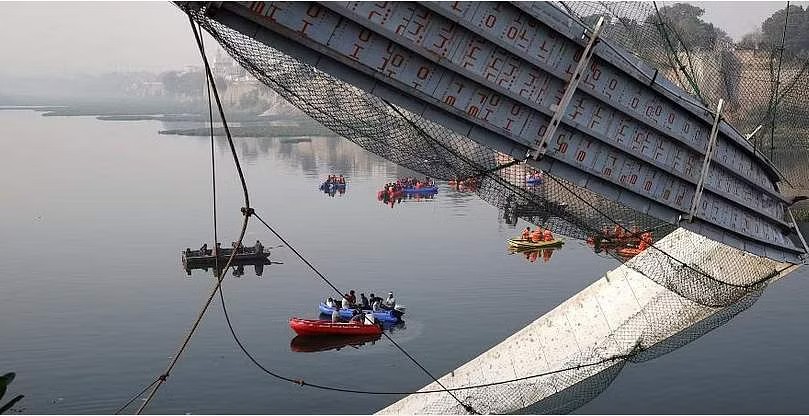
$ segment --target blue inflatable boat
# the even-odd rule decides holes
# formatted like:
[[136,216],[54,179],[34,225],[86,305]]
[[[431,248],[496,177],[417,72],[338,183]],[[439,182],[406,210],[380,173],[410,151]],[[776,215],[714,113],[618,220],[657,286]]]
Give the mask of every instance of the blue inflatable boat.
[[434,194],[438,192],[438,188],[436,185],[431,187],[426,187],[417,189],[415,188],[406,188],[401,190],[406,194],[411,195],[415,195]]
[[339,184],[335,183],[327,184],[325,182],[321,184],[319,189],[325,192],[329,192],[341,190],[345,190],[346,189],[346,185],[345,183]]
[[542,178],[529,178],[525,180],[528,185],[539,185],[543,183],[543,182]]
[[[390,322],[392,323],[399,322],[404,312],[397,310],[381,310],[373,312],[375,318],[383,322]],[[339,309],[340,317],[344,319],[350,319],[353,315],[353,309],[348,309],[342,308]],[[322,301],[319,305],[319,309],[321,313],[330,316],[334,309],[327,306]],[[371,312],[370,310],[365,310],[362,312],[366,313]]]

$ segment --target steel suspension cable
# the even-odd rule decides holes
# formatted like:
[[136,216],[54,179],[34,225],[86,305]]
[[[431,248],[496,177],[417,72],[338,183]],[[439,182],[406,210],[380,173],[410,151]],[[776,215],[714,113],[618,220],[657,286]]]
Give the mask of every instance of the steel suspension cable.
[[[193,19],[189,15],[189,20],[204,64],[207,77],[215,98],[227,137],[233,158],[242,185],[245,207],[241,208],[244,216],[238,240],[229,257],[222,274],[218,276],[214,285],[209,295],[179,348],[164,372],[158,378],[157,383],[153,385],[152,390],[135,413],[140,414],[148,405],[155,396],[160,387],[165,382],[195,333],[205,314],[212,300],[222,283],[223,278],[242,243],[252,211],[249,204],[249,196],[243,173],[239,163],[231,135],[226,122],[224,113],[211,70],[205,52],[200,31],[195,26]],[[218,258],[219,253],[214,245],[215,254]]]

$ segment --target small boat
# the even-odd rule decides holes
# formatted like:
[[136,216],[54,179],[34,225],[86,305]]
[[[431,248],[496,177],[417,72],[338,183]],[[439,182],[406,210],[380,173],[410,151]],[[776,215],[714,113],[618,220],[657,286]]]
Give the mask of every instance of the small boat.
[[414,188],[403,188],[401,191],[406,194],[410,195],[415,194],[433,194],[438,192],[438,187],[436,186],[430,186],[432,187]]
[[347,346],[355,348],[365,345],[367,343],[373,343],[381,338],[381,334],[374,334],[372,335],[343,335],[339,336],[321,335],[298,335],[291,340],[290,345],[290,349],[295,352],[316,352],[332,350],[339,350]]
[[543,183],[543,179],[539,177],[530,177],[526,179],[526,183],[529,185],[538,185]]
[[383,330],[381,325],[345,322],[339,322],[335,323],[328,320],[315,320],[292,317],[289,321],[289,327],[299,335],[360,335],[377,335],[381,334]]
[[319,189],[325,192],[329,192],[335,190],[345,190],[347,184],[345,183],[330,183],[328,184],[324,182],[320,185]]
[[237,248],[217,248],[218,256],[214,254],[214,249],[207,249],[207,244],[198,250],[192,250],[189,248],[181,252],[182,262],[185,270],[208,267],[213,267],[217,262],[217,256],[220,267],[227,262],[234,250],[236,251],[232,264],[255,264],[257,263],[266,264],[267,258],[271,255],[270,251],[265,249],[258,240],[253,247],[249,247],[241,246]]
[[553,247],[559,247],[563,245],[564,241],[559,239],[555,239],[550,241],[533,242],[519,238],[513,238],[508,240],[508,246],[517,249],[523,249],[527,250],[540,248]]
[[[367,310],[363,310],[363,313],[373,313],[375,318],[383,322],[397,322],[401,320],[401,316],[405,313],[405,307],[398,306],[392,310],[381,310],[375,311]],[[353,316],[354,309],[339,308],[340,318],[349,319]],[[333,313],[334,309],[321,302],[319,305],[319,309],[322,314],[329,315]]]

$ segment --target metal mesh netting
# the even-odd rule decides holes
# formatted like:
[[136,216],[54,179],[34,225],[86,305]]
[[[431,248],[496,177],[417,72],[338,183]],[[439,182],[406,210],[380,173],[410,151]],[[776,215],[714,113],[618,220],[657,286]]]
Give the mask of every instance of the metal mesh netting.
[[[809,154],[809,55],[786,51],[781,55],[781,37],[777,42],[738,46],[720,32],[706,35],[666,13],[665,5],[652,2],[561,2],[562,6],[585,24],[593,25],[599,16],[604,16],[606,24],[602,37],[621,45],[637,56],[660,70],[662,75],[699,99],[710,108],[715,108],[720,98],[726,101],[723,117],[744,134],[749,134],[762,127],[751,139],[755,147],[779,169],[792,187],[809,190],[809,171],[805,168]],[[799,19],[786,17],[784,24],[791,28],[802,23]]]
[[[508,363],[508,359],[499,358],[512,353],[534,351],[540,358],[532,361],[529,357],[515,364],[515,378],[523,375],[522,367],[529,363],[540,366],[551,342],[567,331],[566,326],[575,327],[584,320],[592,319],[600,321],[616,311],[608,302],[617,302],[619,308],[634,303],[636,296],[640,297],[642,306],[616,326],[610,328],[607,336],[588,338],[585,333],[578,333],[567,348],[571,350],[567,357],[554,368],[564,369],[536,377],[524,377],[515,382],[460,390],[462,400],[476,410],[491,413],[503,413],[521,409],[519,413],[540,414],[557,414],[569,412],[587,403],[607,388],[626,364],[648,361],[677,349],[726,323],[735,316],[750,307],[761,295],[767,286],[767,282],[758,283],[733,305],[714,308],[687,299],[671,291],[651,288],[644,277],[632,274],[627,268],[636,258],[612,272],[611,283],[599,282],[560,306],[559,320],[553,317],[553,312],[530,325],[522,338],[517,333],[508,347],[499,345],[481,356],[484,363],[487,357],[495,357],[487,364],[494,365]],[[418,413],[465,413],[464,409],[448,395],[424,399],[426,406],[418,408]],[[457,377],[460,372],[474,376],[458,379],[452,386],[474,386],[487,379],[485,370],[476,377],[475,365],[471,362],[455,371]],[[678,246],[680,239],[691,238],[688,231],[678,230],[664,242],[666,247]],[[587,310],[593,305],[584,300],[597,298],[597,316],[591,316]],[[616,299],[611,285],[624,286],[628,290]],[[539,346],[520,349],[516,344],[537,341]],[[698,236],[694,240],[716,247],[720,245]],[[733,249],[721,254],[739,258],[740,251]],[[395,407],[387,409],[382,413],[392,413],[410,408]],[[735,268],[743,271],[747,265],[740,262]],[[500,377],[509,371],[498,371]],[[433,384],[425,389],[435,388]]]
[[[607,228],[619,225],[627,230],[653,230],[657,240],[677,227],[621,205],[588,190],[548,174],[541,186],[529,186],[525,179],[534,169],[449,130],[351,86],[205,16],[204,10],[188,10],[202,25],[243,67],[294,105],[328,128],[369,151],[405,167],[438,179],[475,178],[479,180],[476,194],[514,219],[518,217],[573,238],[586,239]],[[656,253],[650,261],[632,264],[636,270],[690,299],[702,299],[712,307],[732,304],[747,292],[753,284],[774,274],[772,268],[751,267],[758,272],[743,276],[722,276],[722,270],[729,268],[721,256],[714,259],[714,270],[701,270],[653,247]],[[750,256],[752,263],[769,264],[754,256]]]
[[[562,179],[545,173],[541,186],[528,186],[526,176],[536,171],[529,166],[358,89],[206,16],[204,5],[183,8],[248,71],[291,103],[331,130],[371,152],[402,166],[437,179],[475,179],[477,195],[503,212],[514,223],[520,218],[575,239],[587,239],[607,227],[619,226],[626,230],[652,230],[657,240],[673,232],[676,227],[624,206]],[[752,255],[740,255],[737,250],[702,239],[681,238],[678,245],[663,251],[654,244],[646,253],[627,262],[626,266],[670,290],[649,304],[641,314],[625,323],[600,345],[571,359],[570,367],[605,359],[607,352],[635,353],[660,344],[671,329],[671,315],[680,313],[702,318],[735,310],[757,295],[770,280],[779,275],[775,262]],[[507,409],[519,409],[545,396],[560,402],[541,401],[552,412],[570,410],[573,402],[584,404],[597,394],[597,387],[609,383],[623,365],[621,361],[611,361],[563,372],[537,379],[465,391],[458,397],[475,407],[480,405],[497,413],[499,400]],[[559,394],[572,384],[583,386],[588,392],[574,391],[575,401]],[[707,253],[702,257],[685,261],[679,260],[694,252]],[[712,328],[724,322],[719,319],[706,324]],[[696,336],[709,330],[698,329]],[[466,411],[458,406],[457,413]]]

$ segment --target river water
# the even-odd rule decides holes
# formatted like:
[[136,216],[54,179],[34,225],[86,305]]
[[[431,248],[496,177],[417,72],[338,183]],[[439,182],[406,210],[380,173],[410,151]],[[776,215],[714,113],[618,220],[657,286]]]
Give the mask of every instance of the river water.
[[[18,373],[7,394],[26,394],[14,411],[25,413],[110,413],[164,370],[214,282],[210,272],[195,271],[188,277],[180,265],[180,250],[211,242],[210,142],[208,138],[158,135],[157,130],[173,127],[156,122],[107,122],[88,117],[42,117],[34,111],[0,111],[0,237],[0,317],[0,371]],[[508,254],[504,242],[526,224],[506,225],[501,213],[472,194],[455,192],[443,184],[437,198],[386,206],[376,200],[376,189],[406,172],[338,137],[313,137],[303,140],[238,138],[236,144],[255,209],[342,289],[383,295],[390,289],[408,309],[405,325],[389,334],[437,376],[445,374],[531,322],[618,265],[613,259],[598,257],[583,243],[571,240],[546,261]],[[757,303],[724,326],[686,346],[650,362],[629,365],[603,393],[576,411],[582,413],[807,413],[809,317],[809,275],[805,268],[772,286]],[[318,352],[294,352],[289,316],[316,317],[318,300],[331,292],[286,248],[276,248],[271,259],[284,263],[267,266],[259,278],[249,266],[242,277],[227,276],[223,287],[230,315],[247,348],[267,367],[283,375],[316,383],[359,389],[405,391],[420,388],[431,380],[386,340]],[[217,298],[186,353],[147,412],[155,413],[373,413],[401,396],[368,396],[322,391],[280,382],[260,371],[240,353],[229,334]],[[220,238],[226,244],[236,239],[240,220],[241,194],[225,140],[216,141]],[[347,193],[331,197],[316,188],[328,173],[343,174],[350,180]],[[247,243],[279,244],[265,228],[253,220],[246,236]]]

